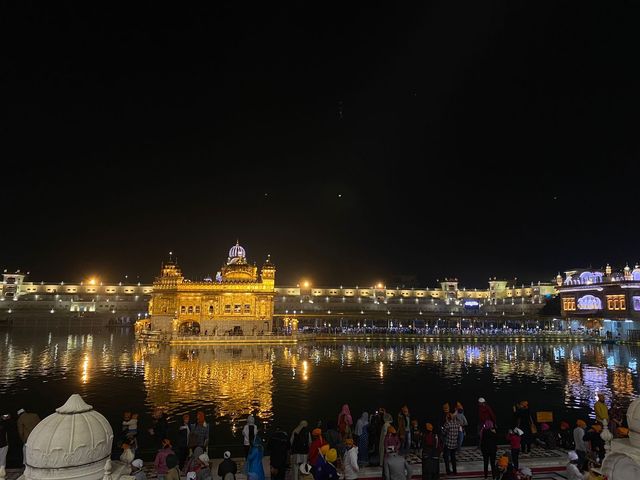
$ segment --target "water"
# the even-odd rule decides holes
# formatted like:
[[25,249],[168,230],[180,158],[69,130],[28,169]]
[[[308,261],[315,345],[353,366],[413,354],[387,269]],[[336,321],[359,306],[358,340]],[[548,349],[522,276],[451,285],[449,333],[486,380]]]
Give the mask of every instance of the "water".
[[625,408],[640,392],[637,368],[638,347],[589,344],[527,343],[468,344],[449,342],[441,344],[397,340],[393,342],[302,343],[295,346],[171,347],[154,347],[137,344],[129,329],[78,331],[59,330],[45,331],[14,329],[0,333],[0,409],[13,413],[20,408],[38,412],[42,418],[64,403],[70,394],[78,393],[111,421],[116,432],[124,409],[140,413],[141,446],[150,444],[144,433],[150,425],[150,414],[157,405],[166,408],[172,425],[184,413],[203,407],[213,427],[212,453],[219,456],[224,448],[241,451],[241,430],[247,415],[253,411],[262,429],[270,429],[276,422],[289,431],[303,418],[313,423],[319,419],[336,421],[342,403],[349,403],[355,421],[362,411],[384,406],[395,415],[403,404],[408,404],[412,415],[422,423],[439,419],[443,402],[462,401],[471,426],[476,424],[476,398],[484,396],[497,413],[499,427],[507,429],[513,402],[527,398],[533,411],[553,411],[556,423],[562,419],[593,418],[592,409],[596,392],[605,392],[608,404]]

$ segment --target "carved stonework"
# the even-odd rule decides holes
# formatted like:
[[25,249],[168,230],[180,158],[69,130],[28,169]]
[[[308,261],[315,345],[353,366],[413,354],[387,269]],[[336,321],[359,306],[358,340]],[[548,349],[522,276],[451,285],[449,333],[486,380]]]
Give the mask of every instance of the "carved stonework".
[[73,394],[65,404],[39,423],[30,434],[25,449],[26,454],[24,478],[28,480],[43,479],[57,479],[76,478],[80,479],[101,478],[104,464],[111,454],[113,431],[106,418],[85,403],[79,395]]

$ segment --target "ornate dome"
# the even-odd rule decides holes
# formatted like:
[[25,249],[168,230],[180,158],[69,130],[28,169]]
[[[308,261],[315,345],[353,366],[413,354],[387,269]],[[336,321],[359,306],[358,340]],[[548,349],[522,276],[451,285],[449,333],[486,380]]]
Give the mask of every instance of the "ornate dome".
[[244,263],[246,260],[246,253],[244,248],[237,242],[229,251],[228,264],[237,263]]
[[51,414],[39,423],[30,434],[26,446],[26,462],[25,479],[54,478],[66,478],[53,473],[52,470],[61,469],[68,475],[74,467],[80,470],[78,478],[91,478],[99,473],[101,479],[106,460],[110,457],[112,447],[113,433],[111,426],[105,417],[94,410],[92,406],[85,403],[79,394],[72,394],[64,405],[56,409],[56,413]]

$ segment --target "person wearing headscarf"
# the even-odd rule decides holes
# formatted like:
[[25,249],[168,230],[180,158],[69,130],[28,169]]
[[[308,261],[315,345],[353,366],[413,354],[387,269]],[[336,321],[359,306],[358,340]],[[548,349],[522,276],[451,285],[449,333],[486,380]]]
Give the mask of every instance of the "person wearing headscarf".
[[480,449],[483,457],[484,469],[484,478],[486,479],[488,475],[488,466],[491,465],[492,478],[495,478],[496,474],[495,470],[497,450],[497,442],[498,444],[497,433],[494,425],[491,420],[486,420],[483,429],[480,442]]
[[380,466],[384,466],[383,465],[385,454],[385,441],[387,434],[387,430],[391,425],[393,421],[392,415],[386,412],[383,415],[383,419],[384,423],[383,423],[380,431],[379,446],[378,450],[379,452],[379,462]]
[[534,422],[530,412],[528,400],[521,400],[514,408],[515,426],[524,432],[521,436],[521,453],[526,454],[530,453],[531,447],[533,440],[532,426],[534,426]]
[[425,423],[425,432],[422,441],[422,480],[435,480],[439,478],[440,465],[439,467],[440,456],[443,447],[439,437],[434,431],[434,426],[430,423]]
[[587,453],[587,446],[584,441],[585,429],[588,426],[584,420],[578,419],[576,422],[576,426],[573,431],[573,438],[575,445],[575,451],[578,456],[580,468],[585,464]]
[[398,435],[395,427],[390,425],[387,429],[387,434],[385,438],[384,445],[384,450],[386,453],[389,446],[393,446],[396,453],[398,453],[400,449],[401,445],[401,440]]
[[397,418],[398,424],[398,437],[400,441],[400,446],[397,452],[401,453],[406,453],[411,445],[411,421],[408,406],[404,405],[401,410],[398,414]]
[[246,424],[243,428],[242,432],[243,436],[243,443],[245,454],[245,458],[248,457],[250,449],[253,444],[254,440],[258,433],[257,428],[255,424],[255,420],[254,416],[250,414],[247,418]]
[[605,394],[601,392],[597,394],[598,399],[594,405],[594,409],[596,417],[596,421],[602,424],[604,419],[609,420],[609,416],[607,407],[605,403]]
[[198,457],[204,453],[202,447],[196,447],[193,451],[190,457],[187,459],[183,468],[183,473],[186,474],[190,472],[196,472],[201,468],[201,464]]
[[587,480],[589,477],[589,471],[582,472],[580,468],[580,460],[577,453],[574,451],[568,451],[568,463],[566,469],[567,476],[567,480]]
[[132,470],[130,474],[136,480],[147,480],[146,475],[143,468],[144,464],[142,460],[140,459],[136,459],[131,463],[132,469]]
[[[212,473],[210,467],[210,460],[207,453],[202,453],[198,458],[201,464],[200,468],[196,474],[196,480],[212,480]],[[178,476],[178,480],[180,480]]]
[[509,463],[508,457],[502,455],[497,461],[496,476],[496,480],[516,480],[515,473],[512,467]]
[[229,451],[225,451],[223,455],[223,461],[218,465],[217,475],[223,480],[235,480],[235,476],[237,472],[237,464],[231,458],[231,454]]
[[361,417],[357,420],[354,432],[354,442],[359,445],[358,439],[363,433],[363,429],[368,428],[369,424],[369,415],[366,411],[362,413]]
[[308,427],[308,423],[306,420],[302,420],[292,432],[290,439],[291,453],[292,474],[294,480],[297,480],[300,472],[300,465],[307,463],[310,445],[312,441]]
[[359,467],[358,462],[358,447],[354,445],[353,439],[348,438],[344,441],[346,450],[343,458],[344,476],[345,480],[354,480],[358,478]]
[[478,400],[478,432],[479,436],[483,429],[484,424],[487,420],[491,420],[491,421],[495,427],[497,425],[496,418],[495,414],[484,398],[480,397]]
[[588,452],[598,464],[603,460],[605,454],[604,441],[600,435],[602,431],[602,425],[596,421],[592,426],[586,433],[583,438],[583,439],[588,447]]
[[340,414],[339,412],[337,423],[338,431],[343,439],[348,437],[351,434],[353,422],[352,418],[348,404],[344,404],[342,407]]
[[315,480],[338,480],[339,478],[335,465],[338,455],[336,449],[331,448],[326,452],[326,456],[323,457],[323,462],[318,466],[316,471]]
[[512,462],[516,470],[519,468],[519,457],[521,446],[521,437],[522,431],[517,427],[509,430],[506,436],[506,438],[509,443],[511,450],[511,456]]
[[276,426],[275,430],[268,440],[267,445],[270,455],[271,478],[274,480],[284,480],[287,466],[290,447],[288,435],[284,432],[280,426]]
[[465,435],[465,429],[468,425],[468,421],[464,413],[464,409],[461,402],[457,401],[456,404],[455,409],[453,413],[457,418],[461,426],[458,436],[458,443],[460,449],[464,441]]
[[156,472],[158,480],[165,480],[165,477],[169,468],[166,461],[168,456],[174,454],[171,443],[169,439],[166,438],[162,440],[162,447],[157,453],[154,462]]
[[558,442],[558,436],[550,427],[548,423],[541,423],[540,428],[539,441],[543,444],[546,449],[553,449],[557,448]]
[[252,480],[265,480],[265,474],[262,461],[264,450],[260,436],[256,434],[245,464],[245,472],[248,479],[251,475]]
[[320,428],[316,428],[311,432],[312,438],[312,442],[309,447],[308,460],[312,467],[315,467],[318,459],[320,449],[322,446],[327,444],[322,435],[322,431]]

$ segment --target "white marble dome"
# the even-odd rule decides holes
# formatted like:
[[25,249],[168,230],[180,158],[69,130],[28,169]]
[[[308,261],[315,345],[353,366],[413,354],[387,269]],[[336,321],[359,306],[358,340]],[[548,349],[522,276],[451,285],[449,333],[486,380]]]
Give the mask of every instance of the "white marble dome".
[[26,444],[26,467],[24,475],[25,479],[52,479],[71,478],[102,478],[105,464],[111,453],[113,438],[113,431],[107,419],[83,401],[79,394],[72,394],[66,403],[39,423],[30,434]]
[[630,432],[629,435],[630,442],[635,448],[640,448],[640,397],[632,402],[629,406],[627,412],[627,420]]

